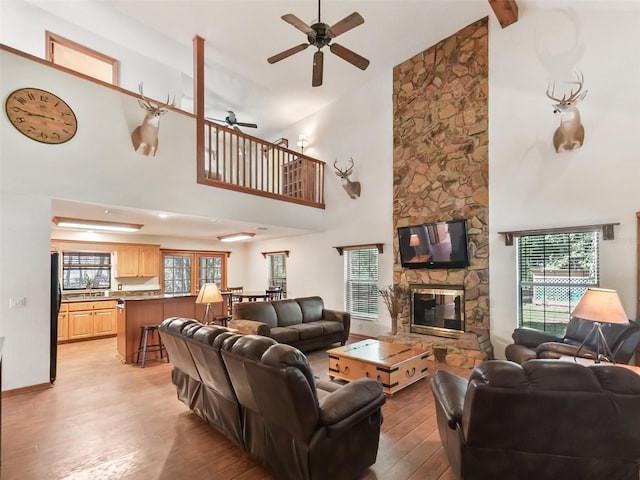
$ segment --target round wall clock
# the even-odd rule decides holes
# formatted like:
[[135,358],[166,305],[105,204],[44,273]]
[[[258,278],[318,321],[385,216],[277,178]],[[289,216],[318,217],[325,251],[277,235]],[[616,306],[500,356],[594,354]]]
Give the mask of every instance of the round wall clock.
[[75,134],[77,130],[77,120],[73,111],[64,101],[54,94],[37,88],[21,88],[11,93],[7,98],[5,104],[6,113],[9,120],[16,129],[31,139],[48,144],[59,144],[70,140]]

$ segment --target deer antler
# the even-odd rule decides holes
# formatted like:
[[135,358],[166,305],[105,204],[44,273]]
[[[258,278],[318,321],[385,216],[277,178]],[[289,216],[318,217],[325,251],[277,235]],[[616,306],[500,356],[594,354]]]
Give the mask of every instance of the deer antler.
[[550,93],[550,87],[548,87],[546,93],[547,97],[556,102],[561,103],[573,102],[577,98],[583,87],[584,79],[583,74],[578,72],[574,72],[578,81],[571,81],[566,83],[574,84],[578,85],[578,88],[574,93],[573,88],[568,98],[564,95],[561,99],[554,97],[555,87],[555,81]]
[[161,109],[165,107],[171,107],[175,106],[175,95],[173,99],[169,104],[170,96],[168,93],[167,95],[167,99],[165,103],[161,103],[155,102],[156,106],[146,97],[144,96],[143,91],[143,81],[138,84],[140,95],[142,98],[142,102],[147,109],[152,110],[157,110]]

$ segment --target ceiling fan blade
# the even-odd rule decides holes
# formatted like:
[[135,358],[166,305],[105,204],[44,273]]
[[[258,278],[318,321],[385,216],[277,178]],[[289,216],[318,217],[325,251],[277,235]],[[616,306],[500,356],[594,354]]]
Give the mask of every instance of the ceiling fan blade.
[[236,125],[246,127],[253,128],[257,128],[257,124],[253,123],[251,123],[237,122]]
[[329,28],[329,31],[332,37],[336,37],[364,23],[364,19],[359,13],[355,12],[341,20]]
[[299,30],[308,35],[309,34],[314,33],[314,30],[308,25],[293,14],[286,14],[281,17],[284,21],[290,24]]
[[268,63],[272,64],[280,61],[286,58],[307,48],[309,45],[308,43],[304,43],[291,48],[273,56],[267,59]]
[[323,53],[320,49],[314,54],[313,61],[312,86],[315,87],[322,85],[323,71]]
[[369,60],[342,46],[338,44],[333,44],[333,42],[330,46],[330,51],[344,60],[361,69],[361,70],[365,70],[369,64]]

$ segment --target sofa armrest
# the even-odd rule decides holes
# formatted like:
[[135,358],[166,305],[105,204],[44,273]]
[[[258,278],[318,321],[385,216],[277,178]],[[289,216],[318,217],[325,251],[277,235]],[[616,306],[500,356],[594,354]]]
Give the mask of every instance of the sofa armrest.
[[350,322],[351,316],[349,312],[342,311],[329,309],[323,309],[322,316],[324,320],[335,321],[343,323],[344,328],[343,331],[343,339],[345,342],[348,338],[350,330]]
[[366,378],[361,378],[347,384],[336,390],[324,398],[319,406],[320,412],[320,423],[337,433],[351,427],[380,409],[386,400],[380,383],[372,379]]
[[529,347],[534,348],[545,342],[561,342],[562,338],[546,332],[529,328],[516,328],[513,333],[512,337],[515,343]]
[[455,429],[462,423],[463,407],[468,384],[468,380],[445,370],[438,370],[431,381],[431,387],[435,400],[442,408],[450,428]]
[[270,327],[265,323],[260,322],[251,320],[239,319],[233,319],[228,321],[227,326],[232,329],[234,329],[244,334],[260,335],[263,336],[270,337]]
[[[557,359],[563,356],[574,356],[578,350],[578,346],[567,344],[560,342],[546,342],[539,345],[536,349],[537,358],[546,359]],[[597,354],[593,351],[582,347],[578,356],[582,358],[595,359]]]

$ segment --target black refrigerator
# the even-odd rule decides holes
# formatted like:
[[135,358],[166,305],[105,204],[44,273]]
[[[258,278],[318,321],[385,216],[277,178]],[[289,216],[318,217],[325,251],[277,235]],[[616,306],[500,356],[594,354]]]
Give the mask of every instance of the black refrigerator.
[[50,382],[52,383],[56,380],[57,362],[57,348],[58,326],[58,315],[60,308],[62,296],[59,276],[60,254],[57,252],[51,252],[51,279],[50,302]]

